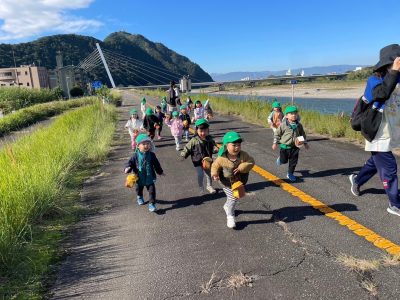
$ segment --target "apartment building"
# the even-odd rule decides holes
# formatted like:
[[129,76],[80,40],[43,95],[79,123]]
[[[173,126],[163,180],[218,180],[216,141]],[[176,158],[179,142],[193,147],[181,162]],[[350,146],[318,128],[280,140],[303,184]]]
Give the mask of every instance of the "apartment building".
[[14,68],[0,68],[0,87],[13,86],[20,87],[41,89],[42,88],[50,88],[49,77],[47,69],[43,67],[39,67],[32,65],[24,65]]

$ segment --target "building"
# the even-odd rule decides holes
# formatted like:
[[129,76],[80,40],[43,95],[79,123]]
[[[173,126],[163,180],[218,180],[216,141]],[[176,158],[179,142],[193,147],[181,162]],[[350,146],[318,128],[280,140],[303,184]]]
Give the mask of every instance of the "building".
[[50,71],[49,79],[51,88],[59,87],[63,90],[64,96],[70,98],[70,92],[71,88],[77,85],[81,85],[82,79],[82,75],[79,69],[72,65],[68,66],[63,66],[63,59],[60,50],[57,54],[56,59],[57,65],[55,70]]
[[32,65],[23,65],[19,67],[9,68],[0,68],[0,87],[16,86],[17,87],[34,88],[39,89],[46,88],[50,88],[49,78],[47,69],[43,67],[39,67]]

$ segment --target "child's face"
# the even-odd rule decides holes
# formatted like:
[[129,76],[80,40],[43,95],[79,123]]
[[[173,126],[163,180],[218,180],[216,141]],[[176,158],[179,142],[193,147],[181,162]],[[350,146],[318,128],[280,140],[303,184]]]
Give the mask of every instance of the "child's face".
[[289,121],[292,122],[296,121],[298,116],[297,112],[290,112],[292,113],[287,113],[287,115],[286,116]]
[[207,135],[208,137],[209,132],[209,128],[205,128],[205,129],[198,128],[197,131],[198,136],[203,140],[206,139]]
[[156,108],[156,112],[159,113],[161,110],[161,108]]
[[241,150],[241,143],[235,142],[237,143],[228,143],[226,147],[227,147],[227,150],[230,155],[238,155]]
[[136,114],[132,114],[131,117],[133,119],[137,119],[138,117],[138,115]]
[[196,108],[200,108],[201,107],[201,103],[197,103],[196,106]]
[[150,150],[151,148],[151,143],[148,141],[141,143],[138,145],[138,147],[141,152],[146,152]]
[[186,109],[181,109],[181,113],[184,114],[186,114]]
[[276,112],[278,112],[282,109],[279,108],[275,108],[273,110]]

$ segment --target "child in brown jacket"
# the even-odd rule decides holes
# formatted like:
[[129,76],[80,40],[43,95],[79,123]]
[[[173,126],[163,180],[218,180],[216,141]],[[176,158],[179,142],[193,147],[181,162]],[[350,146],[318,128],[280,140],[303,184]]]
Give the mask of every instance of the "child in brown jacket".
[[223,186],[223,189],[227,197],[227,201],[223,206],[227,216],[227,227],[232,228],[236,227],[235,218],[235,213],[234,209],[237,202],[237,198],[235,198],[234,193],[232,189],[232,185],[235,185],[239,182],[246,184],[248,180],[249,171],[254,167],[254,159],[241,149],[242,137],[236,132],[232,131],[226,133],[223,138],[223,144],[218,153],[218,158],[213,163],[211,169],[211,175],[214,180],[219,180]]

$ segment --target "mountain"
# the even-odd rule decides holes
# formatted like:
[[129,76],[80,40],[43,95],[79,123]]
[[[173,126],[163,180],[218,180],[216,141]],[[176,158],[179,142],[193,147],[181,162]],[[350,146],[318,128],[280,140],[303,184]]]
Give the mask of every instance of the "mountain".
[[[172,80],[176,81],[183,75],[190,74],[193,82],[202,81],[212,81],[212,77],[197,64],[192,62],[188,58],[177,53],[160,43],[155,43],[138,34],[132,34],[125,32],[115,32],[106,37],[104,42],[92,37],[72,34],[57,35],[44,37],[32,42],[16,44],[0,44],[0,68],[14,66],[14,57],[16,66],[22,65],[33,64],[51,69],[56,68],[56,54],[58,50],[62,52],[64,65],[77,65],[97,48],[95,43],[99,43],[106,54],[106,59],[116,84],[125,86],[130,85],[165,84]],[[109,83],[104,67],[100,66],[90,71],[88,75],[91,80],[100,80],[105,83]]]
[[[270,71],[248,72],[241,72],[219,73],[211,73],[212,78],[216,81],[234,81],[249,77],[251,79],[261,79],[266,78],[270,76],[282,76],[286,74],[287,70],[282,70],[280,71]],[[330,66],[320,66],[304,68],[300,69],[300,68],[291,70],[292,75],[299,74],[304,69],[305,76],[315,74],[341,73],[343,73],[354,70],[357,67],[367,67],[364,65],[334,65]]]

